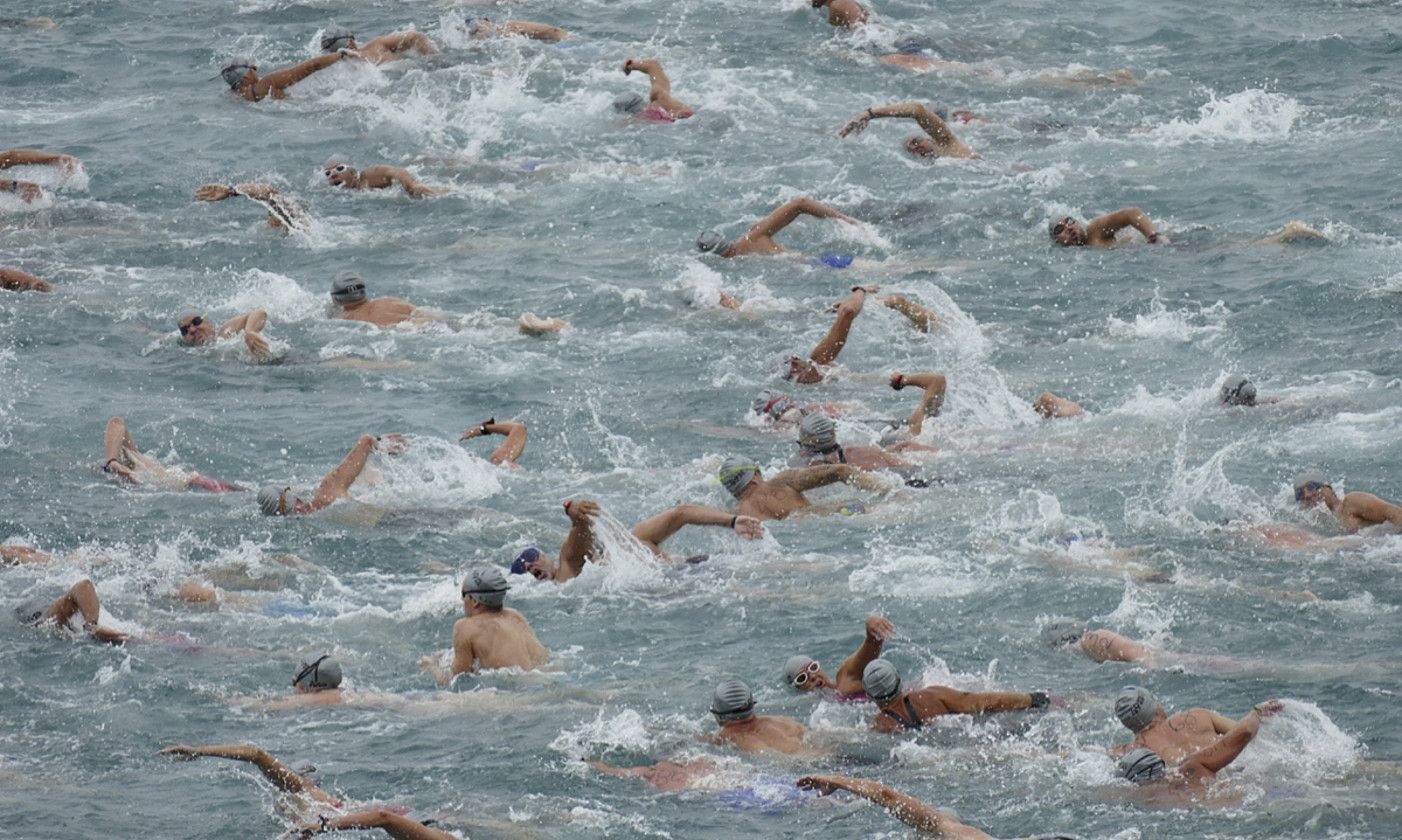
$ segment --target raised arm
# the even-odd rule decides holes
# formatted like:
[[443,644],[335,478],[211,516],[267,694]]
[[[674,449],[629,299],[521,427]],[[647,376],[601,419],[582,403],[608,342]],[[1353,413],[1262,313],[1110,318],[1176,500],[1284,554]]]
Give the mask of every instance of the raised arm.
[[335,802],[333,798],[314,784],[281,763],[270,754],[258,746],[250,744],[231,744],[202,746],[174,745],[161,749],[160,754],[187,761],[202,757],[213,757],[248,762],[258,768],[268,780],[281,790],[290,793],[308,795],[322,802]]
[[785,203],[751,227],[746,236],[750,238],[770,238],[797,219],[801,214],[823,219],[837,219],[853,224],[859,224],[856,220],[822,203],[810,198],[797,198]]
[[866,799],[886,809],[898,819],[923,833],[937,837],[956,837],[971,840],[994,840],[990,836],[962,824],[934,808],[878,782],[840,776],[807,776],[797,780],[797,786],[806,790],[815,790],[825,797],[837,790],[844,790]]
[[651,59],[639,60],[631,58],[625,61],[623,72],[627,75],[634,71],[646,73],[650,80],[650,102],[669,96],[671,91],[669,79],[659,62]]
[[1219,772],[1237,758],[1258,734],[1262,718],[1279,712],[1283,707],[1279,701],[1272,700],[1257,706],[1251,713],[1234,725],[1209,746],[1191,755],[1183,761],[1181,771],[1188,776],[1198,771],[1205,771],[1212,774]]
[[325,832],[382,829],[394,840],[457,840],[454,835],[422,824],[402,815],[382,809],[369,809],[334,818],[324,818],[297,826],[287,836],[304,840]]
[[47,282],[33,275],[12,268],[0,268],[0,289],[16,291],[31,291],[48,292],[52,289]]
[[1111,242],[1118,232],[1127,227],[1132,227],[1139,231],[1149,243],[1158,243],[1165,240],[1158,232],[1152,221],[1137,207],[1127,208],[1092,219],[1086,226],[1087,235],[1093,241]]
[[661,544],[687,525],[726,527],[733,530],[745,539],[756,539],[764,534],[763,525],[756,519],[746,516],[739,516],[707,506],[688,504],[681,505],[652,517],[636,525],[632,531],[633,535],[660,557],[666,557],[661,548]]
[[318,71],[325,69],[342,60],[347,55],[345,51],[315,57],[291,67],[275,71],[259,79],[253,86],[254,95],[259,98],[270,94],[275,98],[282,98],[286,88],[303,80]]
[[861,489],[884,494],[890,488],[887,484],[869,474],[845,464],[833,464],[806,467],[783,471],[769,481],[784,484],[800,492],[839,482],[845,482]]
[[489,456],[489,462],[498,465],[505,464],[514,467],[518,466],[517,462],[523,453],[528,439],[528,428],[526,424],[511,422],[498,423],[492,419],[467,430],[460,436],[459,441],[492,434],[506,435],[506,441]]
[[911,102],[871,108],[866,109],[851,120],[839,131],[838,136],[844,138],[850,134],[860,134],[873,119],[892,118],[905,118],[914,120],[942,146],[957,140],[942,119],[922,104]]
[[839,668],[836,677],[839,690],[849,690],[843,688],[844,684],[861,685],[864,671],[867,665],[879,657],[885,640],[891,638],[895,631],[894,625],[886,618],[879,616],[868,616],[865,621],[865,634],[862,644]]
[[267,323],[267,315],[264,310],[256,309],[228,321],[220,328],[219,336],[226,337],[242,332],[246,346],[255,359],[264,362],[271,360],[271,354],[267,340],[260,334]]
[[847,342],[853,324],[856,318],[862,311],[868,291],[867,287],[854,287],[848,297],[838,305],[834,322],[829,331],[808,356],[813,362],[820,365],[828,365],[835,361]]
[[923,422],[926,417],[938,415],[943,405],[948,381],[943,374],[932,372],[924,372],[905,374],[897,372],[890,378],[890,384],[893,389],[898,391],[908,386],[923,388],[923,394],[920,403],[909,418],[909,430],[912,435],[919,436],[923,427]]
[[978,714],[1017,711],[1043,707],[1049,702],[1045,693],[1005,692],[966,692],[944,687],[934,687],[922,691],[933,691],[940,702],[945,706],[949,713],[962,714]]
[[311,505],[312,510],[319,510],[328,506],[338,499],[349,495],[349,489],[363,470],[370,455],[378,445],[380,439],[375,436],[367,434],[361,436],[353,448],[343,461],[326,476],[320,484],[313,498]]
[[595,517],[601,513],[601,508],[597,503],[589,500],[572,500],[564,506],[571,523],[571,528],[562,546],[559,559],[561,567],[569,570],[571,578],[581,574],[585,565],[588,561],[597,557],[596,538],[593,528]]

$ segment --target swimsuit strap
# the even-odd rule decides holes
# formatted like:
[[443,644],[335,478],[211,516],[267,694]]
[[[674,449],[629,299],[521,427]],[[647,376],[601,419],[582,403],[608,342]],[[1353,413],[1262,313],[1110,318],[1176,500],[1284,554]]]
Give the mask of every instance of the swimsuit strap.
[[923,726],[923,722],[914,709],[912,704],[908,697],[902,697],[906,709],[910,716],[909,720],[906,719],[888,709],[881,709],[881,714],[885,714],[900,724],[904,730],[920,730]]

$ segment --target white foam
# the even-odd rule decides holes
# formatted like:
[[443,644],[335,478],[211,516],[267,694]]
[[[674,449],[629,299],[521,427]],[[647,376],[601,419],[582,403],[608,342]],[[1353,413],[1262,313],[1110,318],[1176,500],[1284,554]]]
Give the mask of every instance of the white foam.
[[409,436],[410,447],[399,456],[376,455],[374,463],[379,476],[362,474],[352,491],[356,498],[367,503],[396,509],[461,507],[472,501],[494,495],[502,490],[498,468],[450,442],[438,438]]
[[1175,119],[1150,131],[1146,136],[1157,145],[1179,145],[1194,142],[1262,143],[1281,142],[1289,138],[1295,124],[1304,110],[1296,100],[1282,94],[1251,88],[1219,99],[1214,96],[1201,106],[1196,120]]

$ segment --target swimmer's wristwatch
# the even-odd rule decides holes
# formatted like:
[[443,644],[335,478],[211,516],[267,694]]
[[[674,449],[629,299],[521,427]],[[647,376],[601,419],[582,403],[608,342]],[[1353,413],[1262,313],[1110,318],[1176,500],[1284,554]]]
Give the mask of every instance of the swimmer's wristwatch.
[[1050,703],[1049,695],[1045,692],[1039,691],[1034,691],[1029,693],[1031,704],[1030,708],[1038,709],[1047,707]]

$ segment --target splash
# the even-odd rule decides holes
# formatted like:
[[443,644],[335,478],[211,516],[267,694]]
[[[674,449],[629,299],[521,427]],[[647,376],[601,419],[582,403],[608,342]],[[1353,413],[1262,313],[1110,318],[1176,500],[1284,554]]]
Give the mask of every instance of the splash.
[[1273,143],[1288,139],[1296,122],[1302,114],[1302,108],[1297,101],[1287,96],[1258,89],[1248,89],[1219,99],[1213,98],[1199,108],[1198,120],[1192,121],[1175,119],[1150,131],[1148,135],[1158,145],[1179,145],[1194,142]]

